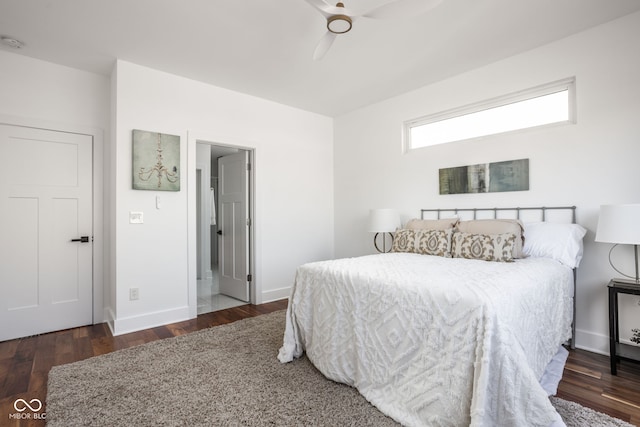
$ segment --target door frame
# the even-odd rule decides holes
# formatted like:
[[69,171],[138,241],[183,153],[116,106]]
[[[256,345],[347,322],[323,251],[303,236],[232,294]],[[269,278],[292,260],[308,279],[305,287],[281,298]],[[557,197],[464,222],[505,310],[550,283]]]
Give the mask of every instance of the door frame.
[[244,150],[249,153],[249,162],[251,166],[251,172],[249,176],[249,192],[248,196],[249,212],[252,222],[249,231],[249,245],[248,274],[252,274],[252,280],[250,284],[250,304],[259,304],[260,286],[259,275],[256,262],[256,169],[256,149],[254,144],[235,138],[191,131],[187,131],[187,219],[188,271],[187,275],[188,287],[188,296],[189,318],[197,318],[197,213],[196,172],[197,166],[196,151],[197,143],[201,143]]
[[0,124],[23,127],[86,135],[92,138],[92,157],[93,161],[92,168],[92,209],[93,233],[92,256],[93,304],[92,308],[93,316],[93,324],[104,323],[105,317],[104,284],[105,280],[104,259],[106,246],[104,225],[105,223],[104,182],[104,161],[106,157],[104,151],[104,131],[98,128],[69,124],[64,124],[37,119],[17,117],[0,114]]

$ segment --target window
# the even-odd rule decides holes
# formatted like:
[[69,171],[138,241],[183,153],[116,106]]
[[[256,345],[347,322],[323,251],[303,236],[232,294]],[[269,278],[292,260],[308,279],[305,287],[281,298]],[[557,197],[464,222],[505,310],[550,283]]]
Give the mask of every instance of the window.
[[405,122],[404,127],[405,146],[407,151],[413,149],[523,129],[559,123],[575,123],[575,106],[574,100],[575,79],[571,78],[491,100]]

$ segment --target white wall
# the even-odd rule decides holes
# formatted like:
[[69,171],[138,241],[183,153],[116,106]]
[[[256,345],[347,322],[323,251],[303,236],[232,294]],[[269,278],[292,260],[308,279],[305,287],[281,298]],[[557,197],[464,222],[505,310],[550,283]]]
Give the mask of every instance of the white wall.
[[1,96],[0,113],[16,117],[32,119],[63,125],[91,127],[99,128],[104,130],[108,129],[109,119],[109,81],[107,77],[0,50],[0,92]]
[[105,202],[102,198],[108,191],[107,184],[103,180],[103,172],[105,161],[103,150],[108,139],[109,119],[109,81],[107,77],[0,50],[0,117],[2,122],[92,135],[94,139],[94,262],[94,292],[96,293],[94,309],[94,322],[103,322],[103,303],[108,306],[109,292],[106,288],[103,296],[103,279],[109,272],[102,256],[108,251],[108,240],[102,226],[110,221],[108,215],[104,210]]
[[[115,128],[113,144],[114,163],[111,168],[114,179],[115,270],[113,284],[117,288],[114,329],[118,333],[187,318],[189,302],[194,300],[188,286],[190,263],[195,267],[195,256],[187,239],[189,223],[195,216],[188,206],[189,183],[195,179],[195,145],[197,140],[221,143],[232,143],[255,149],[256,215],[255,219],[256,247],[254,276],[258,303],[288,296],[296,267],[305,262],[333,257],[333,122],[329,118],[118,60],[115,70]],[[137,129],[173,134],[181,136],[181,192],[135,191],[131,189],[131,132]],[[144,225],[128,224],[129,211],[144,211]],[[129,301],[130,287],[140,288],[140,300]],[[155,209],[155,198],[162,197],[162,210]]]
[[[594,242],[599,205],[610,203],[640,203],[637,166],[640,155],[640,59],[637,42],[640,38],[640,12],[568,38],[353,112],[336,119],[334,151],[335,171],[335,244],[337,257],[352,256],[373,252],[372,236],[365,231],[369,208],[393,207],[398,209],[405,220],[419,215],[420,208],[441,207],[468,207],[577,205],[578,222],[587,228],[585,255],[578,274],[577,345],[608,354],[608,320],[606,284],[616,273],[608,266],[607,255],[610,245]],[[401,131],[403,121],[481,101],[575,75],[577,84],[577,124],[502,135],[426,148],[402,154]],[[437,169],[520,158],[530,158],[530,191],[522,192],[439,196]],[[630,337],[630,327],[640,327],[640,308],[635,305],[636,299],[626,298],[622,304],[621,334],[624,339]],[[625,258],[627,269],[633,275],[630,258]]]

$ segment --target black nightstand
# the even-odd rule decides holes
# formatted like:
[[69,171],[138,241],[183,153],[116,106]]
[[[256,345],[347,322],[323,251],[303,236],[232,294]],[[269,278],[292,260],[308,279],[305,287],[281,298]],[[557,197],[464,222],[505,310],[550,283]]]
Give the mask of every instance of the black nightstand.
[[640,347],[630,345],[619,342],[618,307],[618,294],[623,294],[640,295],[640,286],[634,282],[616,279],[612,279],[608,284],[609,298],[609,327],[610,349],[610,353],[611,375],[617,375],[617,361],[621,359],[636,361],[640,361]]

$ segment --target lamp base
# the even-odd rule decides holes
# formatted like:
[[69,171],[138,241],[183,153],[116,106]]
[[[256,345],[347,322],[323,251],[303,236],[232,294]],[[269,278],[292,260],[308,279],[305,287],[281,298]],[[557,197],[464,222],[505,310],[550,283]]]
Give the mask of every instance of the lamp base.
[[616,279],[616,281],[637,285],[640,285],[639,256],[638,245],[634,243],[634,250],[635,272],[635,277],[626,274],[616,268],[612,261],[611,256],[613,250],[620,244],[616,244],[612,246],[609,252],[609,262],[611,267],[618,273],[622,275],[628,279]]
[[[391,251],[393,242],[393,234],[389,232],[379,232],[375,234],[374,239],[374,245],[376,249],[379,253],[387,253]],[[381,250],[378,245],[377,241],[380,234],[382,234],[383,249]],[[391,240],[391,244],[388,250],[386,248],[386,235],[389,235]]]
[[633,286],[640,287],[640,280],[631,279],[619,278],[614,278],[613,281],[617,283]]

